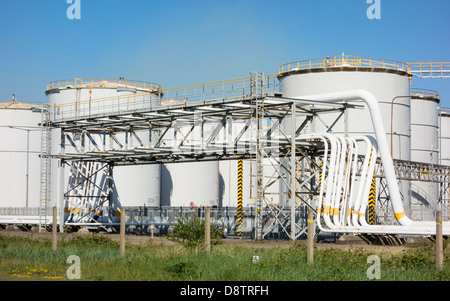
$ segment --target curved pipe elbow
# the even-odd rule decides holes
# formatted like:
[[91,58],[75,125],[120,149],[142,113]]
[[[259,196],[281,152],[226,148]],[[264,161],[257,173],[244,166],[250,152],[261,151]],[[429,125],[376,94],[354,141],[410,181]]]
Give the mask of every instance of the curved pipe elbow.
[[369,109],[375,134],[377,139],[380,155],[382,161],[391,198],[394,213],[396,218],[401,225],[408,226],[413,223],[405,214],[399,189],[397,183],[397,178],[395,174],[394,165],[387,142],[386,133],[382,120],[382,117],[378,102],[375,96],[367,90],[358,89],[356,90],[344,91],[338,92],[305,96],[293,97],[305,100],[305,99],[329,102],[348,101],[363,100],[367,105]]

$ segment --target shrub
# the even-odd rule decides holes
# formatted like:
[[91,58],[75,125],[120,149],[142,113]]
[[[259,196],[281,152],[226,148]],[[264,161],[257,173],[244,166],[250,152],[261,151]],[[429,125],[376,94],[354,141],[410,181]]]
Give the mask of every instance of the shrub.
[[109,246],[114,247],[119,246],[117,242],[113,241],[108,237],[101,235],[87,235],[83,236],[76,236],[71,238],[71,239],[64,243],[68,245],[72,245],[79,246],[88,247]]
[[[176,217],[176,223],[172,224],[174,232],[166,237],[171,241],[179,243],[185,247],[189,249],[197,249],[203,245],[205,240],[205,220],[192,215],[184,214]],[[217,245],[222,243],[223,232],[218,226],[211,222],[210,230],[211,228],[211,245]]]

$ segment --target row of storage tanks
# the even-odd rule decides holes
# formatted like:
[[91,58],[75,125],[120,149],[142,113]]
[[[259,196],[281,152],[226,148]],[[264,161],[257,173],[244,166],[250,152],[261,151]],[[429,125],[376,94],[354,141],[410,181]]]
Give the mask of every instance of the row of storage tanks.
[[[292,97],[357,89],[365,89],[373,93],[379,101],[389,142],[391,139],[391,109],[394,113],[392,125],[393,157],[397,159],[416,161],[428,163],[450,165],[450,114],[440,108],[439,94],[411,89],[410,74],[400,68],[365,68],[343,63],[346,58],[342,56],[340,63],[331,67],[324,65],[319,68],[290,68],[279,75],[280,89],[284,97]],[[237,207],[237,161],[219,161],[129,166],[116,166],[113,170],[115,206],[202,206]],[[38,208],[40,203],[40,184],[41,162],[39,156],[41,149],[41,113],[40,106],[14,102],[4,102],[0,107],[0,161],[3,171],[0,175],[0,208]],[[55,105],[134,94],[149,91],[141,85],[133,85],[126,81],[111,81],[97,81],[85,86],[60,83],[47,88],[48,104]],[[436,205],[438,197],[438,187],[429,183],[414,183],[402,183],[403,196],[411,203],[411,208],[429,208]],[[346,124],[338,122],[332,132],[353,135],[374,133],[367,108],[347,111]],[[244,206],[255,206],[255,185],[251,163],[247,161],[244,166]],[[58,163],[55,159],[52,165],[49,207],[56,203],[58,188]],[[66,167],[65,188],[75,187],[80,176]],[[324,125],[335,119],[339,113],[330,113],[321,117],[324,122],[316,122],[315,131],[319,132],[327,129]],[[59,135],[57,130],[52,130],[52,153],[56,155],[59,151]],[[97,174],[97,183],[106,183],[107,172]],[[66,152],[71,152],[71,144],[66,140]],[[83,166],[94,171],[98,166]]]

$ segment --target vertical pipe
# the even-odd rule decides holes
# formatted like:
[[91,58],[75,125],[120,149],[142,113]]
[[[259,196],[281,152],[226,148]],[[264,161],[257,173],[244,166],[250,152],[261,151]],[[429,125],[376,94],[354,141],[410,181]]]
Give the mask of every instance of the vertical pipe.
[[220,203],[220,162],[221,161],[217,160],[217,173],[216,186],[217,190],[216,201],[217,207],[223,206]]
[[290,203],[291,209],[291,239],[295,241],[295,235],[296,233],[295,228],[296,222],[295,218],[296,198],[296,141],[295,143],[296,135],[296,131],[295,127],[296,123],[296,107],[295,103],[292,103],[291,126],[291,205]]
[[29,191],[29,138],[30,130],[27,130],[27,149],[26,154],[27,152],[26,167],[26,210],[25,214],[28,215]]
[[113,186],[114,182],[113,173],[113,163],[109,163],[111,164],[108,164],[108,175],[107,182],[108,188],[107,186],[108,200],[108,222],[113,222],[113,217],[115,214],[113,199]]
[[347,139],[348,135],[348,131],[349,125],[348,126],[349,117],[349,113],[347,108],[345,108],[344,111],[344,135]]
[[[63,229],[64,223],[64,200],[65,178],[65,164],[64,160],[60,160],[59,173],[59,177],[58,181],[59,187],[58,193],[59,203],[59,208],[60,228],[60,232],[64,232],[64,227]],[[65,155],[65,134],[61,129],[60,155]]]
[[256,150],[256,183],[257,187],[256,196],[256,209],[255,240],[263,240],[263,214],[262,209],[264,197],[264,181],[263,154],[262,147],[263,143],[262,139],[264,135],[263,120],[264,122],[264,97],[261,97],[258,102],[258,97],[263,94],[263,86],[261,86],[261,91],[258,91],[258,83],[264,84],[260,81],[261,77],[257,74],[252,72],[253,88],[251,95],[255,98],[256,104]]
[[120,256],[123,257],[125,256],[125,226],[126,228],[125,221],[125,208],[123,207],[121,208],[120,217]]
[[314,260],[314,256],[313,252],[314,246],[314,225],[313,210],[309,207],[308,213],[308,217],[307,221],[308,223],[307,242],[307,262],[308,264],[312,264]]
[[437,212],[436,210],[436,267],[439,271],[443,269],[443,242],[442,221],[442,211],[438,210]]
[[57,249],[57,208],[55,205],[53,208],[53,212],[52,237],[52,251],[56,251]]
[[211,242],[210,219],[210,208],[211,207],[207,206],[205,208],[205,251],[208,253],[210,253],[211,249]]

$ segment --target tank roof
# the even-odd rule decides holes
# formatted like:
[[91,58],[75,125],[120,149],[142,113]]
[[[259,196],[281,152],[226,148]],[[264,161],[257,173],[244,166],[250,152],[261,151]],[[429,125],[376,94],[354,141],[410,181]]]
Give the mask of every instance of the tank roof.
[[440,110],[440,114],[441,116],[450,117],[450,108],[441,108]]
[[293,62],[282,65],[279,69],[279,73],[278,77],[282,77],[287,75],[301,73],[339,71],[355,71],[378,72],[396,73],[402,75],[410,75],[408,64],[396,61],[390,60],[372,59],[362,58],[358,56],[347,55],[328,57],[324,59],[317,59]]
[[411,89],[411,98],[415,99],[419,99],[430,100],[440,102],[440,94],[437,92],[432,90],[424,89],[420,89],[414,88],[416,89]]
[[89,88],[133,88],[137,90],[152,92],[157,92],[161,91],[161,85],[149,82],[141,81],[118,79],[82,79],[77,78],[73,79],[54,81],[47,84],[47,92],[52,90],[59,89]]
[[14,101],[7,101],[3,102],[0,102],[0,109],[29,109],[40,109],[41,107],[41,106],[35,103],[31,103]]

